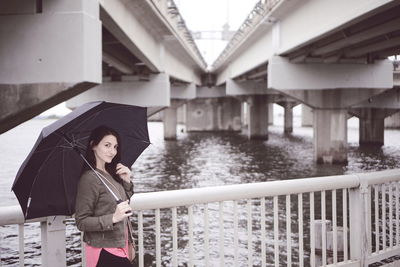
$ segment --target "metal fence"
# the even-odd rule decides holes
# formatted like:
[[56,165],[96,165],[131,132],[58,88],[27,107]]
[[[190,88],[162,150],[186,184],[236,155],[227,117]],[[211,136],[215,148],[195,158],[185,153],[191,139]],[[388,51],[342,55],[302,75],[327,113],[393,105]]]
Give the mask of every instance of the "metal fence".
[[[366,266],[400,254],[399,203],[400,169],[363,174],[358,174],[255,183],[137,194],[132,197],[132,203],[135,214],[133,221],[137,228],[138,261],[140,266],[154,265],[159,266],[348,266]],[[49,218],[43,218],[41,225],[42,239],[42,249],[65,250],[65,231],[59,226],[49,230]],[[18,207],[0,207],[0,225],[15,224],[23,225],[23,219]],[[23,227],[20,227],[20,255],[23,254]],[[49,264],[54,260],[61,260],[41,258]],[[58,233],[57,237],[52,235]]]

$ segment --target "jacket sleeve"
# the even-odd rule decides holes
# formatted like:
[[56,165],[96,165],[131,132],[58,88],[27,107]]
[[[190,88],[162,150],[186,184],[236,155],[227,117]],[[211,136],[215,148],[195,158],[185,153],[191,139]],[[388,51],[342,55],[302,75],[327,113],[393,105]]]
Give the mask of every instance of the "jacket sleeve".
[[128,183],[124,181],[122,183],[123,186],[127,196],[129,200],[130,200],[130,199],[134,193],[134,188],[132,180]]
[[99,192],[97,184],[94,176],[89,172],[85,172],[82,176],[79,182],[78,187],[76,200],[75,213],[75,217],[77,228],[81,231],[108,231],[113,230],[113,224],[112,220],[113,214],[108,214],[100,216],[94,216],[95,206],[99,197]]

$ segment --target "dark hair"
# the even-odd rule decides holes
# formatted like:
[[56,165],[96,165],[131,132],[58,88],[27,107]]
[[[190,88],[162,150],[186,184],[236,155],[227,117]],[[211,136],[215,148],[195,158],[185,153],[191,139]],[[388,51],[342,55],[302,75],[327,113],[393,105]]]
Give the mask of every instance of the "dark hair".
[[[113,129],[109,127],[103,125],[94,129],[91,133],[89,138],[85,157],[89,164],[94,168],[96,167],[96,160],[94,152],[92,148],[100,143],[103,138],[108,135],[112,135],[116,137],[118,145],[117,149],[117,153],[110,163],[105,163],[105,168],[107,171],[117,182],[122,183],[122,179],[116,174],[116,165],[120,162],[121,156],[121,140],[119,134]],[[92,169],[85,163],[83,166],[83,171],[90,170]]]

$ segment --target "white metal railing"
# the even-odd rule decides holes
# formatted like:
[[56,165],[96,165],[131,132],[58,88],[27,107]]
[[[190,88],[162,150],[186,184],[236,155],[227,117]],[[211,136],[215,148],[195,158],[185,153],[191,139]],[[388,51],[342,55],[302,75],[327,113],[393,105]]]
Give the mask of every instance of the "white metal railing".
[[187,27],[185,21],[179,11],[174,1],[172,0],[146,0],[152,4],[157,11],[161,14],[171,28],[172,32],[175,33],[175,37],[182,40],[182,44],[193,57],[193,58],[198,64],[201,68],[206,69],[207,65],[196,44],[190,31]]
[[[132,201],[136,216],[133,221],[137,226],[137,237],[139,266],[145,266],[144,261],[154,262],[156,266],[176,266],[185,263],[190,266],[364,266],[400,254],[399,203],[400,169],[370,173],[267,182],[137,194],[133,196]],[[63,237],[64,242],[55,240],[60,238],[62,227],[56,227],[50,231],[44,231],[45,227],[49,227],[49,218],[43,218],[41,223],[42,231],[47,238],[42,238],[42,247],[63,247],[65,251],[65,227]],[[23,226],[23,217],[18,207],[0,207],[0,225],[18,224]],[[23,249],[23,237],[20,236],[20,256]],[[57,228],[59,236],[53,238],[52,235]],[[20,262],[23,267],[23,251]]]
[[219,56],[217,58],[212,64],[213,69],[218,69],[233,53],[249,36],[257,27],[263,24],[272,24],[276,22],[276,19],[271,16],[271,14],[274,10],[278,6],[286,0],[261,0],[256,3],[253,9],[240,26]]
[[[27,225],[38,224],[37,230],[40,230],[41,244],[41,260],[42,266],[66,266],[66,241],[65,228],[66,220],[72,217],[61,216],[43,217],[25,221],[20,206],[8,206],[4,207],[0,207],[0,226],[13,225],[18,225],[18,251],[19,255],[18,266],[25,266],[25,229]],[[1,253],[0,254],[0,262],[2,262],[1,256],[5,256]],[[1,242],[0,240],[0,251],[2,250]]]
[[[133,206],[138,215],[139,266],[144,266],[144,255],[154,255],[156,266],[161,266],[163,257],[172,266],[177,266],[184,261],[189,266],[199,265],[212,266],[216,265],[249,266],[257,265],[266,266],[337,266],[365,266],[400,253],[399,234],[399,191],[400,170],[392,170],[372,173],[279,181],[160,192],[139,194],[133,197]],[[185,235],[179,235],[177,225]],[[372,191],[376,192],[373,199],[371,195]],[[187,240],[186,244],[177,240]],[[163,211],[164,221],[160,218]],[[165,240],[162,246],[161,236]],[[178,242],[183,244],[178,248]],[[371,250],[373,244],[376,250]]]

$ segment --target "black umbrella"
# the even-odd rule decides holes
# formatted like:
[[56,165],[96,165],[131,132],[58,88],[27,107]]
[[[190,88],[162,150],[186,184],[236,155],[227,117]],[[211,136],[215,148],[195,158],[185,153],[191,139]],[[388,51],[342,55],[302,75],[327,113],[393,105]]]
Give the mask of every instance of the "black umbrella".
[[33,148],[21,166],[16,176],[12,189],[16,195],[26,219],[57,215],[72,215],[74,211],[77,186],[84,162],[83,157],[91,131],[100,125],[104,125],[114,129],[120,134],[122,146],[121,157],[121,164],[130,167],[150,143],[148,135],[147,122],[147,109],[142,107],[97,101],[88,103],[79,107],[67,115],[48,126],[43,128]]

